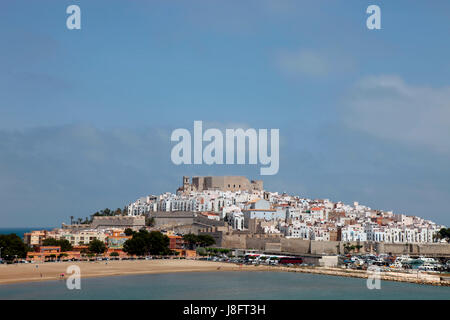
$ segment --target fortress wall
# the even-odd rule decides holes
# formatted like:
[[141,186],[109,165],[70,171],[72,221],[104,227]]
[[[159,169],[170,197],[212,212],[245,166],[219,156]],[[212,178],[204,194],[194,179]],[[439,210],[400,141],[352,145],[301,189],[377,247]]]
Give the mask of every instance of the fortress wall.
[[287,252],[299,254],[307,254],[309,253],[310,245],[311,240],[292,239],[288,239],[285,238],[281,239],[281,251],[283,252]]
[[394,255],[401,255],[405,254],[406,255],[411,253],[411,250],[410,245],[406,244],[398,244],[382,243],[378,243],[377,246],[378,248],[377,253],[384,253],[388,254],[391,253]]
[[311,246],[310,253],[313,254],[338,254],[340,250],[340,242],[336,241],[311,241]]
[[246,239],[247,241],[247,236],[245,235],[224,235],[222,239],[221,246],[222,247],[226,248],[241,249],[245,249],[247,248],[247,244]]
[[136,217],[132,216],[101,216],[97,217],[93,217],[93,221],[90,228],[95,229],[113,227],[117,227],[130,228],[139,229],[145,226],[145,217],[137,216]]
[[450,244],[424,244],[418,246],[418,250],[420,254],[437,254],[450,255]]
[[195,220],[195,217],[193,213],[185,212],[175,212],[171,213],[161,212],[155,212],[149,215],[154,218],[155,226],[156,228],[167,227],[183,226],[185,225],[194,224]]
[[[302,255],[300,254],[332,255],[345,253],[344,246],[347,245],[354,246],[361,245],[362,247],[358,252],[362,254],[369,253],[401,255],[439,255],[450,256],[450,244],[397,244],[385,243],[363,242],[315,241],[274,237],[256,236],[224,234],[219,238],[220,231],[215,236],[218,240],[217,246],[228,248],[241,249],[250,249],[274,252],[282,252]],[[357,249],[350,253],[358,253]]]
[[282,247],[280,242],[276,243],[270,242],[266,242],[265,247],[265,251],[270,252],[279,252],[283,251],[281,249]]
[[[197,176],[192,178],[192,185],[196,191],[212,190],[233,191],[244,190],[263,190],[263,182],[262,180],[250,182],[245,176]],[[189,177],[183,177],[183,185],[182,189],[186,190],[190,189],[189,181]]]
[[388,254],[391,253],[394,255],[421,255],[419,254],[428,255],[450,255],[450,244],[401,244],[381,243],[377,243],[373,245],[377,248],[376,253],[384,253]]
[[246,248],[249,249],[261,250],[265,250],[266,248],[267,243],[280,243],[281,238],[275,237],[247,237],[246,242]]

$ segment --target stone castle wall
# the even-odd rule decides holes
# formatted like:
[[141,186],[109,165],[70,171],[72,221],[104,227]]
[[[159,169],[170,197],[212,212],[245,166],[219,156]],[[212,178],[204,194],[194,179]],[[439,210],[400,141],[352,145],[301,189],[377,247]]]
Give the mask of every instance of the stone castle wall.
[[258,250],[270,252],[280,252],[296,254],[307,254],[326,255],[345,254],[345,245],[356,246],[362,246],[359,250],[357,249],[351,252],[380,254],[381,253],[397,255],[433,255],[450,256],[450,244],[394,244],[366,242],[316,241],[297,239],[289,239],[281,237],[273,237],[261,235],[249,235],[217,232],[213,235],[217,240],[215,245],[226,248],[239,249]]
[[145,217],[141,216],[101,216],[97,217],[93,217],[93,222],[91,223],[90,228],[94,229],[111,228],[115,227],[120,228],[126,228],[139,229],[145,226]]
[[197,191],[214,190],[231,191],[248,190],[246,191],[256,190],[263,191],[263,181],[260,180],[256,181],[250,181],[246,177],[242,176],[197,176],[192,178],[192,184],[189,183],[189,177],[183,177],[183,185],[178,189],[184,192]]

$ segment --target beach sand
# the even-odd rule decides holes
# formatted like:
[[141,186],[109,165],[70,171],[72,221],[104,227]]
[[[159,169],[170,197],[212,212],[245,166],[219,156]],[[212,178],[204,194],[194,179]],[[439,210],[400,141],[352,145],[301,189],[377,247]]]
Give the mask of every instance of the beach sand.
[[[368,274],[364,271],[335,268],[313,267],[290,268],[284,267],[241,265],[235,264],[195,260],[137,260],[133,261],[117,261],[77,262],[61,262],[37,264],[0,265],[0,285],[16,283],[55,280],[60,279],[60,275],[64,273],[66,278],[69,276],[66,271],[69,266],[76,265],[80,267],[82,278],[145,274],[190,272],[256,271],[293,272],[317,274],[346,277],[363,278],[367,278]],[[419,274],[415,274],[400,272],[384,272],[380,275],[382,280],[434,285],[439,285],[450,286],[450,280],[442,281],[439,275]]]
[[140,274],[168,273],[181,272],[208,272],[250,270],[254,270],[260,267],[246,266],[239,266],[235,264],[212,262],[208,261],[188,260],[138,260],[134,261],[114,261],[82,262],[61,262],[33,264],[0,265],[0,284],[7,284],[25,282],[55,280],[60,279],[60,276],[63,272],[67,276],[66,271],[69,266],[76,265],[80,267],[82,278]]

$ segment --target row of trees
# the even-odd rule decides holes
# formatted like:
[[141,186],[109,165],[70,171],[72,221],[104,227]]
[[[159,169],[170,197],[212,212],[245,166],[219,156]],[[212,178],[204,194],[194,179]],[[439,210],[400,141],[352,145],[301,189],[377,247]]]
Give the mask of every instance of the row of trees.
[[135,232],[130,229],[126,229],[125,232],[128,236],[132,236],[132,238],[126,241],[123,247],[123,251],[131,255],[143,256],[146,255],[171,255],[176,254],[169,249],[169,245],[170,241],[168,237],[160,232],[156,231],[148,232],[147,230],[143,229],[138,232]]
[[[132,236],[132,239],[127,240],[124,244],[123,251],[131,255],[136,255],[140,256],[147,255],[173,255],[177,253],[169,249],[170,241],[168,237],[157,231],[148,232],[147,230],[143,229],[138,232],[136,232],[130,229],[126,229],[124,233],[128,236]],[[188,247],[192,250],[199,247],[206,247],[215,244],[215,239],[208,235],[203,235],[185,234],[183,239]]]
[[450,228],[442,228],[437,234],[437,238],[440,239],[444,239],[448,241],[450,241]]
[[361,245],[356,245],[344,244],[344,252],[347,253],[347,254],[353,252],[351,251],[355,251],[359,252],[360,249],[364,247]]
[[0,258],[6,260],[11,261],[17,258],[25,258],[28,251],[28,247],[24,243],[20,237],[15,234],[11,234],[7,235],[0,235]]
[[57,240],[53,238],[50,238],[43,240],[43,246],[60,246],[62,252],[71,251],[73,250],[73,247],[69,241],[65,239]]
[[[17,258],[18,259],[22,259],[26,258],[28,252],[33,252],[33,248],[27,246],[19,236],[15,234],[10,234],[6,235],[0,235],[0,259],[3,259],[7,261],[12,261]],[[72,251],[73,247],[69,241],[65,239],[58,240],[53,238],[43,240],[42,246],[59,246],[61,249],[61,254],[58,255],[58,257],[68,256],[63,252]],[[89,244],[87,249],[82,250],[82,253],[95,255],[98,254],[103,254],[107,249],[106,244],[100,240],[94,238]],[[56,255],[53,256],[57,257]]]
[[93,218],[93,217],[108,216],[126,215],[128,213],[128,209],[129,208],[125,207],[123,209],[119,208],[115,210],[114,210],[107,208],[104,209],[96,212],[91,215],[83,220],[83,218],[79,218],[75,219],[74,216],[70,216],[71,225],[75,223],[80,224],[88,224],[92,222]]
[[[60,246],[61,248],[61,252],[65,252],[74,250],[73,249],[73,247],[68,240],[64,239],[57,240],[53,238],[48,238],[43,241],[43,246]],[[96,239],[93,239],[89,244],[88,249],[85,253],[101,254],[105,252],[107,248],[105,243],[100,240]]]
[[229,255],[232,251],[233,250],[222,248],[206,248],[200,247],[196,249],[198,255],[203,256],[218,256]]

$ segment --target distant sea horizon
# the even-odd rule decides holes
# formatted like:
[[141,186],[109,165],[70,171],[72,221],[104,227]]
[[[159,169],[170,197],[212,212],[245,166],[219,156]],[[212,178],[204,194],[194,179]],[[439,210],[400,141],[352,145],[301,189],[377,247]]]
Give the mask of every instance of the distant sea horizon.
[[20,228],[0,228],[0,235],[12,234],[16,234],[17,235],[23,239],[25,233],[26,233],[37,230],[47,230],[49,231],[55,228],[56,227],[24,227]]

